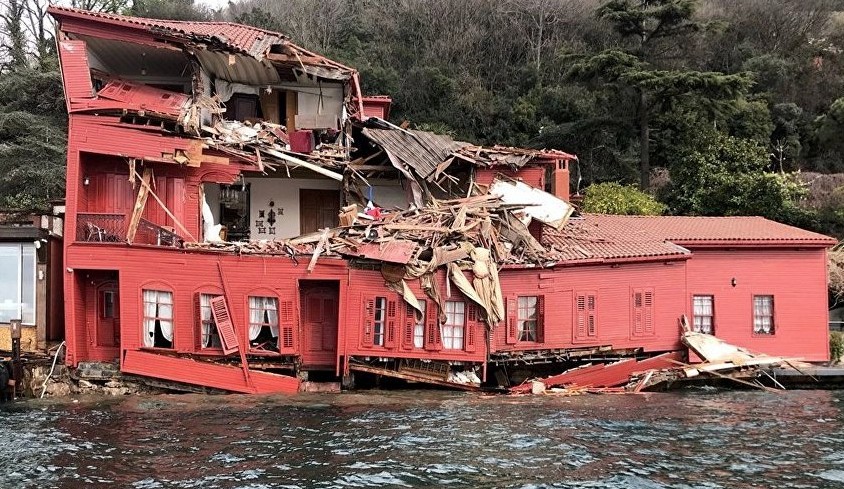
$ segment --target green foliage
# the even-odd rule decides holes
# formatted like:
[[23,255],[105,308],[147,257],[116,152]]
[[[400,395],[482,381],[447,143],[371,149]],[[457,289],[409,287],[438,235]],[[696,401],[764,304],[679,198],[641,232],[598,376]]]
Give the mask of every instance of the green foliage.
[[583,202],[583,210],[590,213],[632,215],[661,215],[667,207],[652,196],[639,190],[634,185],[623,185],[616,183],[597,183],[589,186],[585,191],[585,196]]
[[211,10],[203,4],[199,4],[194,0],[133,0],[131,6],[128,10],[127,15],[151,18],[178,20],[197,20],[204,21],[211,20],[212,16]]
[[836,331],[829,332],[830,363],[839,363],[844,355],[844,333]]
[[758,215],[785,222],[800,224],[807,216],[798,206],[798,202],[805,194],[805,188],[791,175],[767,171],[771,161],[767,149],[759,141],[726,135],[713,131],[699,135],[694,149],[690,149],[672,171],[668,200],[673,213],[716,216],[723,215]]
[[[64,197],[64,177],[66,149],[67,125],[60,76],[54,69],[37,67],[20,69],[2,74],[0,78],[0,207],[29,208],[44,207],[49,200]],[[47,67],[56,66],[52,63],[42,63]]]

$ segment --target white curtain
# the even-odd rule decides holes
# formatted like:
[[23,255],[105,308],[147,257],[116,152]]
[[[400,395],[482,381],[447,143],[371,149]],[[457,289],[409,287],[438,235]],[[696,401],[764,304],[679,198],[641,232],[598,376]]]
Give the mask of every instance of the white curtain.
[[693,330],[697,332],[708,334],[712,334],[712,319],[714,312],[713,298],[710,296],[694,296],[693,301],[693,311],[694,321]]
[[259,336],[261,328],[261,324],[263,321],[263,297],[249,297],[250,318],[249,325],[249,337],[250,341],[254,340]]
[[249,337],[250,341],[255,340],[260,334],[262,326],[269,324],[272,336],[278,337],[279,332],[277,299],[269,297],[249,297],[250,318],[249,333]]
[[[421,314],[416,318],[414,328],[414,348],[422,348],[424,345],[424,325],[426,317],[427,310],[427,305],[426,301],[419,301],[419,303]],[[417,311],[417,315],[419,314]]]
[[754,332],[767,334],[771,333],[772,328],[773,304],[773,298],[769,296],[754,296]]
[[200,306],[202,330],[202,347],[207,348],[212,346],[212,340],[211,336],[212,334],[213,322],[211,306],[211,300],[213,296],[210,294],[200,294]]
[[143,290],[144,310],[144,335],[143,333],[144,346],[149,347],[154,347],[155,322],[157,305],[157,291],[151,290]]
[[274,338],[279,336],[278,309],[277,311],[277,299],[273,298],[265,298],[265,307],[266,311],[267,321],[270,325],[271,334]]
[[172,293],[162,291],[158,291],[158,311],[159,325],[163,336],[167,341],[172,342],[173,340],[173,316]]
[[144,304],[144,346],[149,347],[155,347],[154,341],[156,322],[161,330],[162,336],[169,342],[173,342],[173,325],[172,292],[149,290],[144,290],[143,294]]

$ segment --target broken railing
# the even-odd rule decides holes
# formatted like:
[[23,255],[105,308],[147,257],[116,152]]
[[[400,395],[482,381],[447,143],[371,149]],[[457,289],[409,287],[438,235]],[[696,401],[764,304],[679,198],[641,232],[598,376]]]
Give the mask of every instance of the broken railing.
[[134,242],[136,244],[144,244],[160,246],[169,246],[173,247],[180,246],[182,239],[172,228],[157,225],[147,220],[142,218],[139,222]]

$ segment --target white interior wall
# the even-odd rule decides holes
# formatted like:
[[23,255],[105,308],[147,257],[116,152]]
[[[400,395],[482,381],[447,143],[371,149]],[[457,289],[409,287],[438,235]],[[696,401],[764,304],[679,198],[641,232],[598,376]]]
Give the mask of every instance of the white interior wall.
[[220,185],[215,183],[211,183],[209,184],[203,184],[203,188],[205,199],[211,210],[214,217],[214,224],[220,224]]
[[[340,183],[333,180],[323,179],[254,178],[253,178],[246,178],[246,182],[250,184],[250,240],[288,239],[300,235],[299,189],[323,189],[340,190]],[[259,233],[259,227],[257,221],[266,221],[270,201],[274,203],[274,210],[276,214],[275,233],[270,233],[270,226],[265,222],[263,228],[265,232]],[[265,210],[264,219],[259,218],[259,210]]]
[[[372,186],[372,191],[371,196],[374,203],[384,208],[389,209],[395,208],[404,209],[408,209],[408,202],[407,193],[398,180],[394,179],[370,179],[368,181]],[[370,196],[370,191],[367,187],[360,189],[368,199]]]

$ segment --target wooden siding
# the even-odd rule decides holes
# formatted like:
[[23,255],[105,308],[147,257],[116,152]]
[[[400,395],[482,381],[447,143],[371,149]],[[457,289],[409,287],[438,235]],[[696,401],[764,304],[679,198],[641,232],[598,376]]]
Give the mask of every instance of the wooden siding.
[[[822,249],[788,250],[744,249],[715,251],[695,250],[693,257],[688,263],[688,293],[684,304],[686,313],[692,322],[692,295],[714,295],[715,335],[728,342],[767,354],[797,357],[810,361],[828,361],[828,319],[826,277],[826,252]],[[775,335],[753,335],[753,295],[774,295]],[[736,286],[731,285],[734,278]]]
[[180,358],[143,351],[127,351],[122,360],[122,371],[129,373],[179,382],[216,388],[235,392],[255,394],[284,393],[296,393],[299,389],[299,380],[293,377],[252,370],[248,372],[249,378],[248,382],[242,368],[233,366],[216,364],[184,358]]

